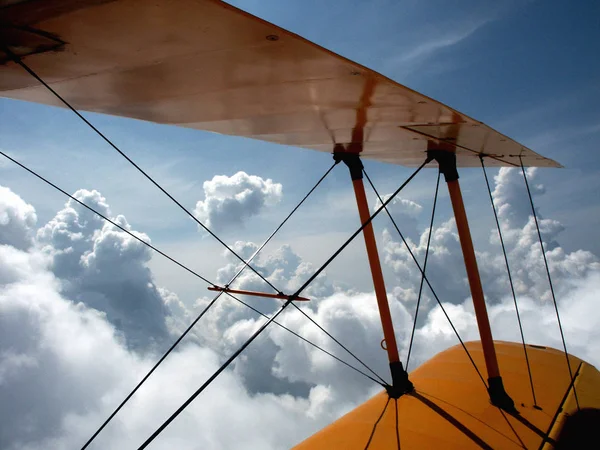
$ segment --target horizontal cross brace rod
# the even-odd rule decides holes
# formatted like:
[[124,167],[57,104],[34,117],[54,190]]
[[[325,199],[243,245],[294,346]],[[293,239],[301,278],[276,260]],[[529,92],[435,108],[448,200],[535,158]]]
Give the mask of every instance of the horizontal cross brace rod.
[[[285,300],[289,300],[293,297],[282,293],[274,294],[259,292],[243,290],[230,289],[225,287],[215,286],[210,286],[207,290],[226,293],[243,295],[254,296]],[[310,299],[303,297],[297,297],[292,299],[294,301],[310,301]]]

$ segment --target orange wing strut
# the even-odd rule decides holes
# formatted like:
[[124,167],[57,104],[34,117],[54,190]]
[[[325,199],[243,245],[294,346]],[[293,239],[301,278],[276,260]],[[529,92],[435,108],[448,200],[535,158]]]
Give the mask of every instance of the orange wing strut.
[[[390,363],[399,361],[399,356],[395,334],[390,312],[388,300],[382,271],[374,233],[372,223],[368,223],[363,230],[363,233],[377,301],[381,319],[388,358]],[[360,218],[363,224],[369,219],[370,213],[368,204],[362,179],[353,179],[353,186]]]
[[446,180],[454,214],[473,302],[488,375],[488,393],[493,404],[509,412],[515,412],[514,402],[505,391],[499,368],[482,286],[467,217],[458,178],[455,153],[444,150],[430,150],[427,154],[437,161],[441,172]]
[[473,300],[475,312],[482,344],[487,371],[490,378],[500,376],[499,368],[496,354],[493,342],[493,338],[482,287],[470,231],[460,187],[458,179],[453,181],[448,181],[447,185],[451,201],[464,260],[467,272],[467,276]]
[[[277,299],[288,300],[292,297],[281,293],[277,294],[274,294],[259,292],[243,290],[239,290],[216,286],[210,286],[207,290],[227,293],[261,297],[272,298]],[[296,297],[293,301],[310,301],[310,299],[303,297]]]
[[370,211],[364,188],[363,180],[362,163],[358,154],[342,151],[337,145],[334,151],[334,159],[343,161],[348,166],[352,180],[359,214],[361,222],[364,226],[363,233],[379,311],[380,315],[389,362],[392,379],[392,386],[385,386],[391,398],[397,398],[405,393],[410,392],[414,389],[406,371],[400,361],[396,339],[392,320],[379,256],[372,224],[371,222],[367,223],[370,218]]

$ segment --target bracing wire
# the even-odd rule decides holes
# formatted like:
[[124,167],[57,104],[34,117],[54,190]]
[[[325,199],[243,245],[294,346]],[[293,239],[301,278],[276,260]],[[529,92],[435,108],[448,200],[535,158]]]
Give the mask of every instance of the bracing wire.
[[423,266],[423,274],[421,278],[419,289],[418,296],[413,323],[407,356],[406,366],[406,370],[408,373],[410,359],[417,323],[419,310],[422,298],[422,294],[424,285],[424,275],[426,272],[427,265],[430,247],[431,238],[433,233],[433,227],[437,203],[441,173],[438,171],[433,203],[432,211],[427,242]]
[[[333,358],[343,364],[383,387],[385,387],[384,380],[379,381],[366,373],[348,363],[330,352],[302,336],[278,322],[274,321],[273,323],[286,330],[295,336]],[[258,314],[268,319],[268,316],[257,309],[239,299],[234,297],[234,299],[246,306]],[[367,370],[371,370],[368,366]],[[378,376],[375,372],[374,376]]]
[[527,449],[526,445],[525,444],[519,435],[517,431],[513,425],[508,418],[505,412],[500,407],[496,407],[515,436],[519,442],[522,448]]
[[175,198],[136,163],[124,152],[90,122],[59,94],[18,57],[8,49],[6,49],[7,54],[20,66],[39,82],[80,119],[99,136],[132,165],[139,172],[172,201],[194,221],[207,232],[233,255],[278,293],[280,292],[270,281],[251,266],[234,250],[230,247]]
[[280,308],[275,314],[274,314],[237,349],[227,360],[206,380],[204,384],[193,393],[167,420],[137,449],[139,450],[143,450],[182,412],[193,402],[196,397],[207,388],[233,361],[260,335],[274,319],[286,309],[289,304],[298,296],[293,294]]
[[27,167],[4,152],[0,151],[0,154],[12,162],[63,194],[80,205],[98,216],[115,227],[122,231],[167,259],[208,284],[213,285],[214,284],[196,272],[181,263],[163,252],[151,244],[125,228],[91,207],[82,202],[52,182]]
[[480,371],[453,323],[425,273],[421,267],[405,238],[403,234],[400,230],[395,221],[389,212],[387,206],[397,193],[395,193],[383,203],[382,199],[368,175],[363,168],[363,172],[373,190],[382,203],[382,206],[377,211],[384,209],[386,210],[387,214],[399,235],[417,267],[432,293],[438,305],[443,313],[470,361],[482,382],[487,390],[487,384]]
[[232,279],[225,287],[228,287],[242,272],[248,265],[262,250],[300,207],[324,180],[331,172],[340,161],[335,161],[332,165],[318,181],[292,210],[279,225],[263,243],[251,256],[243,265],[234,276]]
[[[427,158],[404,182],[378,209],[353,233],[323,265],[297,290],[294,296],[297,296],[325,270],[329,265],[363,230],[397,195],[431,160]],[[298,307],[294,305],[297,309],[315,325],[325,333],[372,373],[384,383],[386,382],[353,353],[348,348],[344,346],[312,318]]]
[[[382,378],[336,338],[313,319],[303,310],[294,303],[291,304],[294,307],[330,338],[355,359],[375,376],[383,383],[385,384],[385,380]],[[339,160],[334,163],[318,182],[284,220],[281,224],[261,246],[259,247],[248,261],[251,262],[255,255],[262,250],[262,249],[279,230],[291,216],[302,204],[315,189],[333,169],[340,161]],[[246,266],[244,266],[239,270],[241,271]],[[228,285],[231,284],[232,280]],[[352,365],[351,367],[355,369]]]
[[311,317],[302,309],[295,304],[292,304],[296,309],[323,332],[343,349],[380,380],[383,385],[387,384],[383,378],[375,372],[365,363],[357,356],[330,333],[315,320]]
[[[160,250],[110,219],[93,208],[82,202],[53,183],[22,164],[5,153],[0,150],[0,154],[60,192],[83,207],[97,215],[109,223],[158,253],[208,284],[213,284],[205,278]],[[215,303],[222,294],[220,291],[213,299],[200,313],[188,327],[155,364],[149,371],[95,432],[82,447],[82,450],[86,449],[100,433],[124,406],[162,363],[181,341],[204,315]]]
[[[193,275],[210,285],[215,285],[199,274],[160,250],[110,219],[91,207],[82,202],[39,174],[25,166],[5,153],[0,150],[0,154],[64,195],[103,219],[107,222],[124,232]],[[170,353],[189,332],[206,312],[213,306],[216,301],[224,292],[220,292],[196,318],[180,337],[167,351],[163,356],[113,412],[82,448],[82,450],[88,447],[91,443],[130,399],[152,374]],[[275,324],[289,332],[305,342],[376,383],[381,384],[380,382],[369,375],[295,332],[274,320]],[[266,318],[267,316],[255,308],[227,292],[228,296]],[[258,251],[248,260],[251,261],[256,255]],[[239,271],[230,283],[241,273]],[[260,249],[267,245],[264,242]],[[323,176],[317,185],[325,178]],[[266,242],[274,236],[272,234]],[[332,170],[330,168],[326,175]],[[309,194],[315,189],[313,187]],[[305,197],[301,203],[307,198]]]
[[82,450],[86,449],[112,420],[125,405],[135,394],[163,362],[196,324],[216,302],[222,294],[220,291],[200,313],[188,327],[170,347],[131,391],[100,426],[82,447]]
[[[521,156],[519,156],[522,173],[524,178],[530,204],[541,249],[541,251],[545,267],[557,320],[566,360],[571,382],[574,380],[572,369],[570,363],[568,352],[561,321],[557,302],[554,290],[548,262],[546,256],[536,212],[526,173]],[[573,383],[573,390],[578,410],[580,409],[577,393]]]
[[137,449],[142,450],[148,446],[182,411],[213,381],[217,378],[219,374],[229,366],[248,346],[283,310],[307,288],[325,269],[362,231],[395,197],[422,169],[422,168],[432,160],[428,157],[383,204],[346,240],[330,258],[317,269],[313,275],[306,280],[302,286],[293,294],[289,298],[282,307],[245,342],[208,380],[179,408]]
[[387,200],[365,221],[326,261],[296,292],[294,296],[300,295],[302,291],[312,283],[349,244],[369,225],[406,186],[432,159],[428,157],[402,184],[397,190],[393,192]]
[[506,249],[494,201],[484,162],[483,156],[480,154],[480,160],[493,212],[498,232],[500,242],[504,258],[508,276],[511,291],[515,308],[524,352],[532,394],[534,407],[538,407],[537,402],[531,368],[521,320],[517,299],[509,263]]
[[[376,216],[384,209],[386,209],[387,204],[393,200],[402,189],[421,171],[423,167],[431,161],[428,157],[405,181],[385,202],[381,201],[382,205],[363,223],[359,229],[354,232],[338,249],[305,283],[294,295],[299,295],[310,283],[316,279],[325,268],[351,243],[355,237],[362,232],[365,227],[369,225]],[[340,345],[343,345],[315,321],[298,307],[293,305],[314,324]],[[352,353],[345,346],[341,346],[364,366],[380,379],[384,381],[381,377],[371,370],[368,366]]]
[[[359,372],[371,379],[380,384],[386,382],[383,379],[359,358],[337,339],[309,316],[300,308],[295,303],[291,303],[295,308],[306,317],[336,343],[381,381],[380,383],[360,370]],[[340,161],[335,161],[331,167],[327,171],[318,181],[315,185],[266,240],[254,253],[248,261],[248,264],[255,257],[281,228],[287,221],[304,202],[308,197],[321,183]],[[227,286],[232,283],[246,266],[247,262],[238,272],[234,277],[227,285]],[[332,356],[330,353],[319,347],[319,348]],[[345,364],[347,364],[343,360],[339,360]],[[358,370],[353,366],[349,366],[356,370]],[[339,359],[335,355],[334,358]],[[316,345],[311,342],[311,345]]]

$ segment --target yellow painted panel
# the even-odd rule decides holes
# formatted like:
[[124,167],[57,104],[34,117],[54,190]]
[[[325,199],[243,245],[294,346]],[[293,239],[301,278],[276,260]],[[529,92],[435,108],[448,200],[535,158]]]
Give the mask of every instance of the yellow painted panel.
[[[439,354],[410,374],[410,379],[414,383],[416,391],[397,400],[390,400],[383,416],[376,428],[368,449],[398,449],[398,436],[402,449],[446,448],[451,449],[486,448],[500,449],[539,448],[543,440],[541,436],[552,430],[551,437],[556,438],[559,434],[563,418],[575,412],[576,406],[571,395],[562,404],[571,382],[564,353],[554,349],[528,346],[528,350],[539,409],[533,407],[532,397],[521,343],[495,342],[501,371],[506,389],[515,402],[519,415],[514,417],[501,411],[489,403],[486,390],[462,348],[457,346]],[[382,392],[297,446],[295,450],[338,449],[364,449],[388,400],[387,394]],[[575,357],[569,356],[573,371],[577,371],[576,390],[581,407],[600,408],[600,371]],[[469,342],[467,347],[484,377],[487,377],[480,342]],[[562,409],[555,423],[555,414],[562,405]]]

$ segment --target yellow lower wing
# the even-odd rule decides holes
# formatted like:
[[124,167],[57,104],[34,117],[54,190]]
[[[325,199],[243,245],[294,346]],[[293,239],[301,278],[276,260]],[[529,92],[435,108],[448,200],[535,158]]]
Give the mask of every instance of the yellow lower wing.
[[[417,391],[389,401],[387,393],[382,392],[295,447],[296,450],[339,449],[467,449],[474,448],[510,449],[525,448],[531,449],[551,448],[560,435],[565,419],[576,414],[577,408],[564,353],[550,348],[527,346],[536,392],[538,410],[534,408],[522,345],[508,342],[496,342],[496,348],[506,390],[514,400],[519,414],[515,417],[491,405],[484,386],[461,346],[456,346],[439,354],[409,375]],[[576,375],[574,384],[580,408],[600,408],[600,371],[575,357],[570,356],[570,361]],[[485,377],[483,354],[479,342],[465,344]]]

